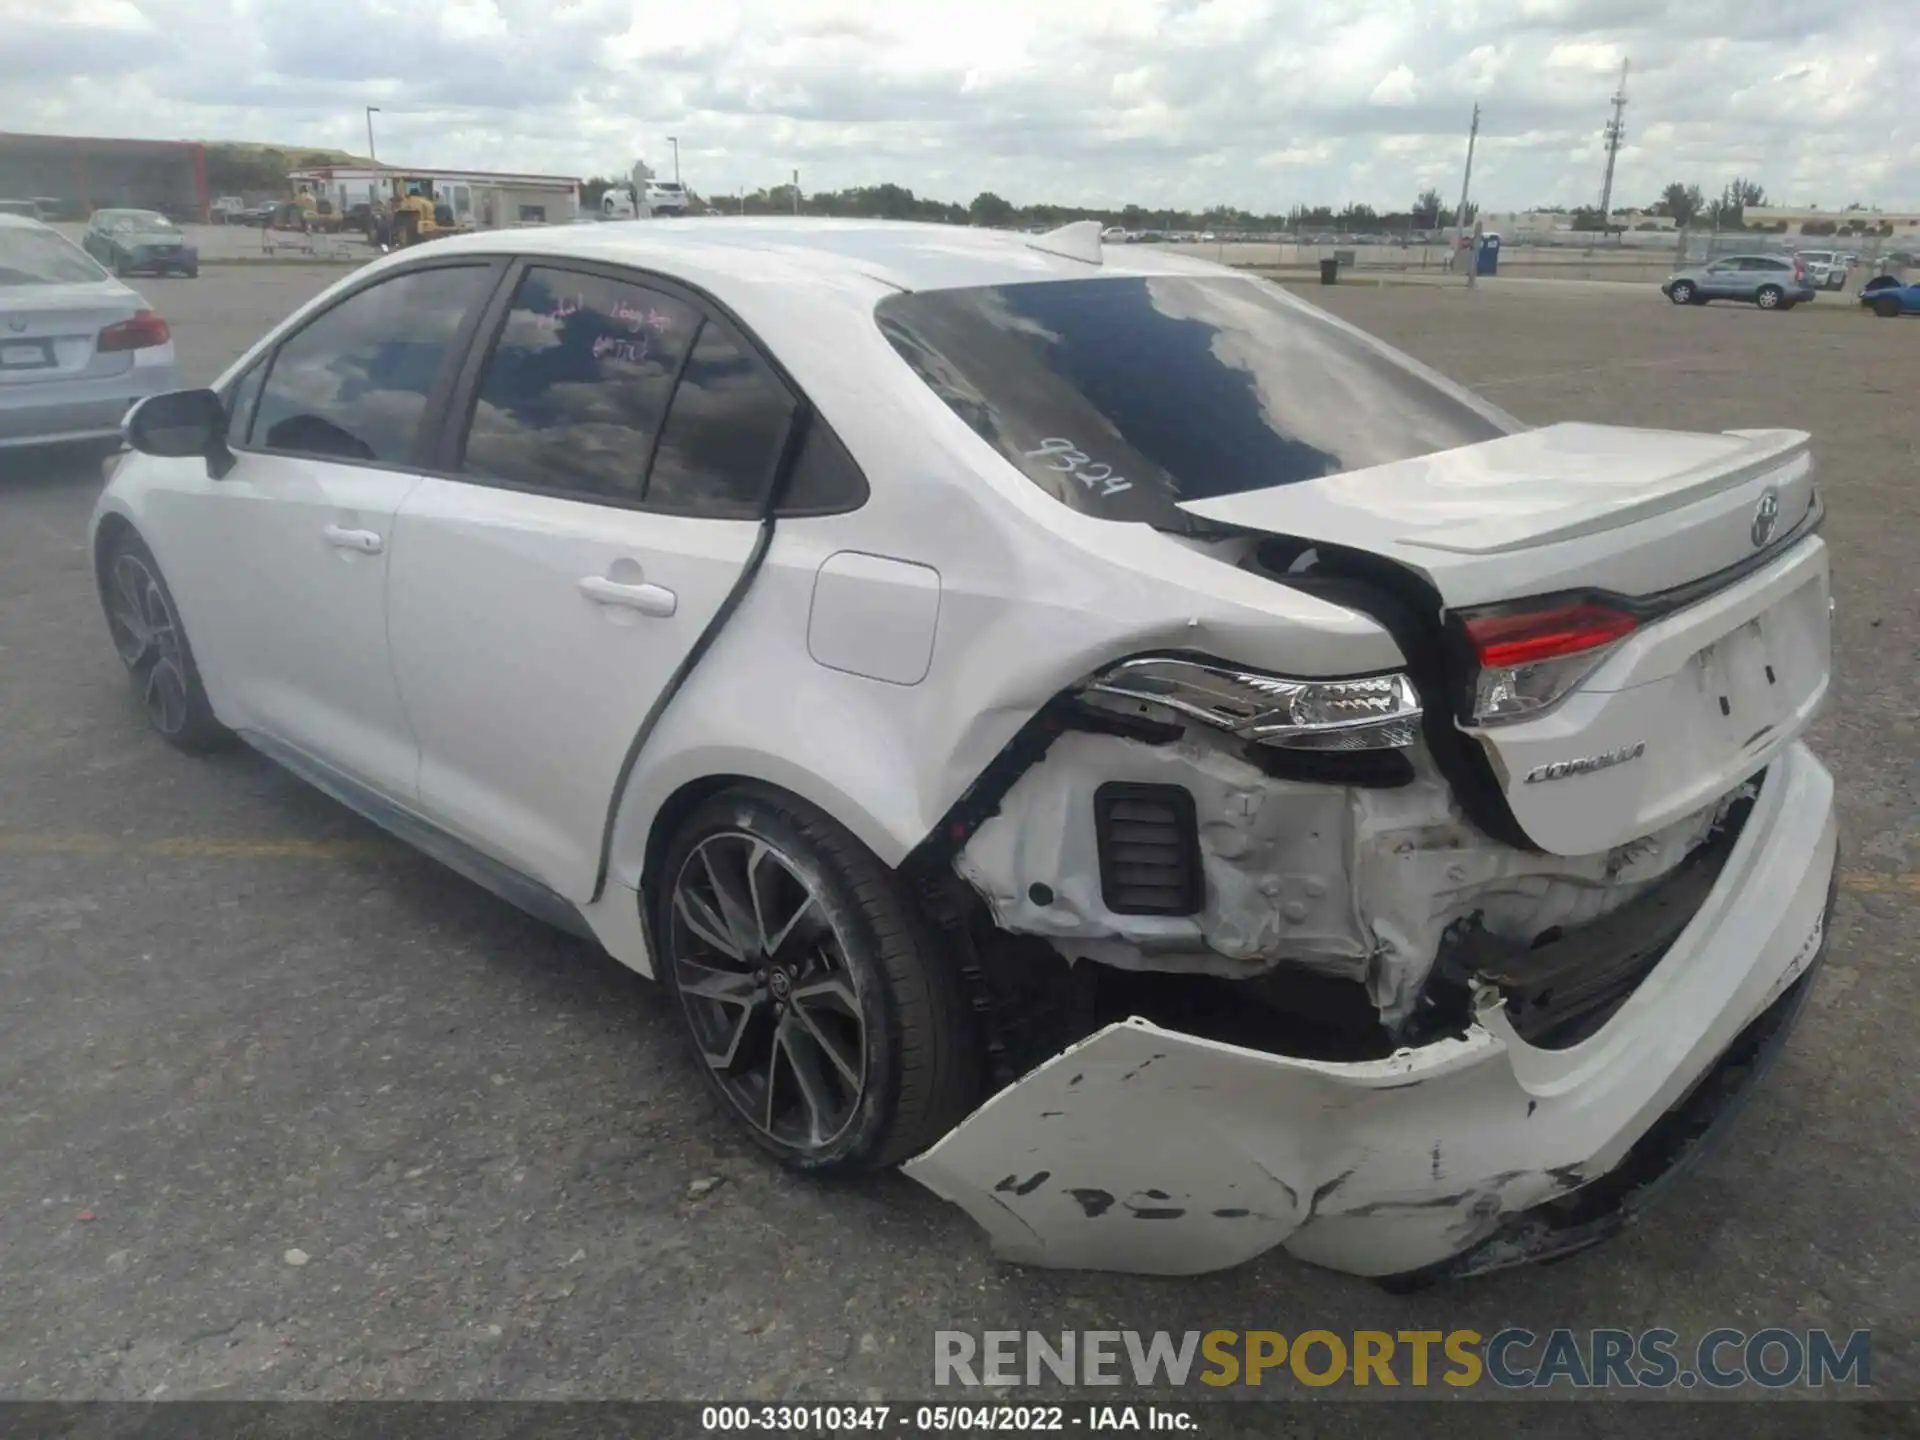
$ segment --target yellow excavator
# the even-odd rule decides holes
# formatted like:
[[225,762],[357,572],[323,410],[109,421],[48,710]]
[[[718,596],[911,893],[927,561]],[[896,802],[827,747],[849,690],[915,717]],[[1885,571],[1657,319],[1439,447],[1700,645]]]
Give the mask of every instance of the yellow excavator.
[[381,242],[391,248],[402,248],[458,232],[459,228],[450,207],[436,202],[432,180],[427,178],[397,176],[390,183],[390,194],[384,209],[385,235]]

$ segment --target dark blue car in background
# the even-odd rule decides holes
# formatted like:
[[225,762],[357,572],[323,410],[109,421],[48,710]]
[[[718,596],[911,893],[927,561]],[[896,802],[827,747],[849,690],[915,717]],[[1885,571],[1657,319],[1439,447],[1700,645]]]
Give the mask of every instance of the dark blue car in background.
[[1895,318],[1902,315],[1920,315],[1920,281],[1903,282],[1896,277],[1884,275],[1866,282],[1859,294],[1859,303],[1883,318]]

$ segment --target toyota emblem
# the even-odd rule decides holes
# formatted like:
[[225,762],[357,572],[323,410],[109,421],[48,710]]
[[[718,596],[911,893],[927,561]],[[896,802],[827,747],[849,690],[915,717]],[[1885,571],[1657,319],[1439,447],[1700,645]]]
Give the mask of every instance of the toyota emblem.
[[1773,538],[1778,522],[1780,505],[1777,491],[1770,488],[1763,494],[1756,507],[1750,529],[1751,542],[1756,548],[1763,547]]
[[14,333],[23,333],[27,327],[27,320],[23,317],[10,317],[8,321],[8,330]]

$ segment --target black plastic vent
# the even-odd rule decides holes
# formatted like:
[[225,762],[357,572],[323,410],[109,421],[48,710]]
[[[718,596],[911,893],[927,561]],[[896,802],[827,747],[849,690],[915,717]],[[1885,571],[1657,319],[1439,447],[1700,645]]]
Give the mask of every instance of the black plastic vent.
[[1142,915],[1191,915],[1202,908],[1203,890],[1195,806],[1191,794],[1181,786],[1110,782],[1099,787],[1094,794],[1095,826],[1103,901],[1112,913]]

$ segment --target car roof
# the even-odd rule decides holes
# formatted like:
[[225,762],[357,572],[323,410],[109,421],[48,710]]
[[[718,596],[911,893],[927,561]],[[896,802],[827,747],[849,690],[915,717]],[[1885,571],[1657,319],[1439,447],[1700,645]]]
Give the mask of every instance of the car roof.
[[37,218],[0,211],[0,228],[25,228],[57,233]]
[[783,283],[899,290],[941,289],[1056,279],[1183,274],[1229,275],[1233,272],[1210,263],[1133,247],[1103,247],[1100,265],[1036,249],[1034,235],[962,226],[848,219],[722,216],[599,222],[477,233],[434,241],[433,249],[562,257],[652,269],[713,290],[723,300],[740,285],[759,285],[776,276]]

